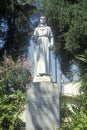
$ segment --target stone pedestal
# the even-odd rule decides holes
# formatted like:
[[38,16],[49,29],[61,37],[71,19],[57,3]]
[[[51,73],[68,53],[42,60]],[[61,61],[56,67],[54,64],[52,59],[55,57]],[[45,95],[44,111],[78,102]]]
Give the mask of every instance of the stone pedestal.
[[59,94],[58,85],[56,83],[46,82],[39,82],[35,83],[27,84],[26,88],[27,98],[28,104],[27,104],[26,121],[26,130],[56,130],[57,127],[58,129],[60,124],[60,120],[59,103]]

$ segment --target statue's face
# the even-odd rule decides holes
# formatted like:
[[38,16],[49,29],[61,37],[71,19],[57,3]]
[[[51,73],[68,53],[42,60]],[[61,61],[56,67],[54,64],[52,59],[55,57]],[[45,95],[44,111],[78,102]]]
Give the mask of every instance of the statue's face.
[[41,24],[45,24],[46,20],[47,19],[43,16],[40,17],[40,22]]

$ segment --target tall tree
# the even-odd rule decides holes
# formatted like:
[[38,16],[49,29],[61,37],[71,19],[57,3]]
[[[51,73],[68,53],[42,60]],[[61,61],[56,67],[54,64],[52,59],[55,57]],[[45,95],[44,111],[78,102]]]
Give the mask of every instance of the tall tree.
[[46,16],[50,25],[51,26],[52,26],[55,38],[55,47],[56,47],[55,51],[56,55],[60,55],[61,59],[61,67],[64,73],[68,70],[70,66],[68,66],[72,63],[73,59],[75,60],[74,56],[81,53],[84,53],[87,47],[87,13],[87,1],[85,0],[61,0],[52,0],[44,1],[42,0],[44,5],[45,13]]
[[30,4],[30,0],[7,0],[9,1],[5,0],[1,0],[0,3],[0,45],[1,43],[0,55],[2,54],[4,50],[8,50],[6,51],[8,52],[14,57],[15,57],[21,54],[21,55],[25,53],[26,54],[28,50],[29,42],[29,35],[28,35],[31,30],[30,26],[29,25],[29,18],[30,16],[33,12],[35,8],[36,7]]

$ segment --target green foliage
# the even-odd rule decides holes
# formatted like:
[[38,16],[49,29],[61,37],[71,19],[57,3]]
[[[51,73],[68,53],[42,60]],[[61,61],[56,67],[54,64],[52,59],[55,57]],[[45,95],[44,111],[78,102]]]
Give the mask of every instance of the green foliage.
[[67,123],[62,124],[62,127],[59,129],[57,130],[86,130],[87,128],[87,118],[85,114],[81,111],[77,113],[73,113],[72,118],[71,116],[71,121]]
[[86,51],[82,54],[84,55],[78,55],[77,57],[81,62],[80,67],[81,65],[81,74],[80,79],[82,83],[80,88],[81,98],[81,103],[83,110],[87,117],[87,108],[86,110],[87,106],[87,51]]
[[[78,49],[84,49],[84,48],[86,45],[87,38],[86,40],[87,32],[87,7],[86,9],[87,5],[87,1],[86,0],[82,1],[74,2],[74,5],[72,2],[63,0],[62,1],[58,0],[52,0],[49,2],[49,0],[48,1],[48,2],[43,2],[45,7],[45,13],[48,18],[48,22],[52,24],[52,28],[54,25],[54,32],[56,33],[56,37],[55,37],[57,40],[58,36],[61,36],[61,34],[64,38],[65,45],[64,47],[72,53],[76,53],[73,51],[78,51]],[[54,23],[55,21],[55,25]]]
[[4,50],[8,50],[6,51],[11,54],[14,57],[12,58],[16,58],[20,55],[24,55],[23,54],[27,55],[29,43],[29,32],[31,32],[31,27],[30,29],[29,21],[30,15],[34,12],[35,8],[32,4],[31,6],[30,0],[1,0],[0,3],[0,28],[1,28],[1,24],[4,24],[5,27],[3,28],[7,28],[6,31],[2,29],[1,29],[0,34],[0,40],[1,38],[4,42],[4,45],[5,43],[3,50],[2,48],[2,52],[0,49],[0,55],[2,54]]
[[25,102],[26,104],[25,100],[25,97],[23,93],[20,92],[22,91],[17,91],[17,92],[8,96],[9,95],[3,95],[2,99],[1,97],[0,100],[0,129],[3,130],[7,129],[12,130],[13,130],[17,127],[19,127],[23,124],[21,120],[20,118],[19,120],[19,116],[22,111],[23,113]]
[[70,103],[72,107],[70,108],[72,108],[71,110],[68,106],[67,108],[67,103],[69,103],[69,98],[63,97],[61,97],[60,108],[60,116],[62,120],[61,121],[61,127],[57,130],[86,130],[87,128],[87,118],[86,111],[86,107],[84,107],[84,103],[82,99],[82,95],[81,95],[79,96],[78,96],[74,98],[70,99]]
[[70,66],[75,60],[77,63],[77,59],[75,59],[75,55],[79,54],[84,53],[85,50],[87,50],[87,31],[87,1],[85,0],[52,0],[44,1],[42,0],[44,5],[45,13],[46,16],[48,20],[48,23],[52,28],[54,34],[55,42],[55,53],[56,55],[60,55],[61,59],[60,61],[61,63],[61,68],[64,74],[65,73],[68,71],[69,71]]
[[68,106],[67,105],[67,100],[70,100],[68,98],[64,97],[61,95],[60,96],[60,121],[61,123],[65,121],[63,120],[66,120],[67,117],[67,123],[68,121],[68,120],[72,113]]
[[30,75],[29,71],[25,69],[23,65],[19,62],[14,63],[11,59],[12,58],[5,58],[5,62],[4,60],[0,67],[0,130],[15,130],[16,128],[24,125],[22,120],[19,117],[19,116],[25,109],[26,100],[25,97],[25,84],[30,81],[29,80]]
[[65,48],[69,50],[70,51],[72,52],[70,53],[74,53],[76,54],[81,53],[81,50],[83,53],[86,48],[87,38],[86,39],[87,35],[87,17],[86,19],[87,15],[87,11],[86,7],[87,5],[87,1],[84,2],[86,3],[82,2],[78,4],[74,4],[76,5],[69,7],[69,13],[68,18],[69,16],[70,22],[69,29],[65,35],[66,45],[65,43]]
[[[75,104],[75,107],[71,108],[73,109],[73,112],[70,116],[70,113],[67,117],[68,112],[66,115],[64,114],[62,115],[65,115],[65,117],[70,118],[70,122],[69,119],[67,123],[62,120],[63,123],[61,124],[61,128],[57,130],[86,130],[87,128],[87,51],[85,51],[84,55],[78,55],[77,57],[78,61],[79,59],[82,65],[81,69],[81,73],[82,72],[80,77],[81,85],[80,90],[80,94],[77,99],[78,99],[78,103]],[[68,111],[63,111],[65,110],[64,108],[62,109],[64,110],[60,109],[65,113]]]

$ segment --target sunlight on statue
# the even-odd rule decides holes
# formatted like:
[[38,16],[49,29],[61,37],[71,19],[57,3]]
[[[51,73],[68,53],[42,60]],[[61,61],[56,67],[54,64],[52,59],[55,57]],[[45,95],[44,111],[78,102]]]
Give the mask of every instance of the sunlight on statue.
[[43,16],[40,17],[40,22],[38,26],[38,27],[35,28],[33,37],[34,47],[34,53],[35,69],[35,76],[41,77],[44,76],[50,76],[51,74],[51,63],[50,58],[51,60],[50,56],[50,52],[53,48],[54,41],[52,32],[50,27],[47,26],[46,22],[46,18]]

